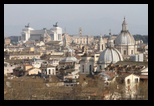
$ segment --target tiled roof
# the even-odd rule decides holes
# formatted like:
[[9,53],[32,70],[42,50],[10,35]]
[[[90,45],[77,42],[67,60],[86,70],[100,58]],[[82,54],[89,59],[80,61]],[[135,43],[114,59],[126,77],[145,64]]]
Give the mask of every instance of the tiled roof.
[[140,79],[148,79],[148,76],[146,75],[142,75],[141,74]]
[[41,68],[45,68],[52,67],[56,67],[54,66],[49,64],[47,65],[41,65]]
[[111,79],[115,77],[116,76],[115,72],[107,71],[103,72],[108,75],[110,78]]
[[73,57],[67,57],[61,60],[60,63],[67,62],[76,62],[78,60],[76,58],[72,56]]

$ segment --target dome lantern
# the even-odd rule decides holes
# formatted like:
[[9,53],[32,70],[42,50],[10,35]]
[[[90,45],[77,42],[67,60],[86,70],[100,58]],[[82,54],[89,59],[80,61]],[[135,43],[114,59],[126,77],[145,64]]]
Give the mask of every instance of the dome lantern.
[[127,28],[127,24],[125,20],[125,17],[124,20],[122,24],[122,30],[120,34],[119,34],[115,40],[115,45],[135,45],[135,41],[134,38],[130,33]]
[[122,24],[122,31],[128,31],[127,24],[124,16],[124,20]]

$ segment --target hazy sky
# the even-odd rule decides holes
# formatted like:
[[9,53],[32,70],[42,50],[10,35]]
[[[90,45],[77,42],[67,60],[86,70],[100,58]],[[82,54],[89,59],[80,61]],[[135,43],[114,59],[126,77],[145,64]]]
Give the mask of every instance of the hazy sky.
[[66,32],[70,34],[78,34],[79,32],[79,27],[82,27],[84,36],[85,35],[98,35],[103,34],[101,35],[107,34],[109,33],[109,29],[111,29],[112,34],[119,34],[122,28],[121,23],[122,25],[124,15],[128,24],[128,28],[131,34],[139,34],[148,35],[148,4],[4,4],[4,35],[7,36],[17,35],[21,35],[21,32],[25,25],[29,24],[30,22],[30,27],[31,27],[38,30],[41,29],[45,28],[49,29],[52,28],[54,23],[58,22],[58,26],[63,28],[63,32],[66,28]]

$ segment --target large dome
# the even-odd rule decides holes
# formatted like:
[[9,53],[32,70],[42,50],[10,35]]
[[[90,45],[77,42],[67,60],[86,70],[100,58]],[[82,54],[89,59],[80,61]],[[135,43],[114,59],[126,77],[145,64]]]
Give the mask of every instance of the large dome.
[[110,49],[109,47],[107,48],[100,53],[99,61],[97,62],[105,64],[108,63],[115,63],[119,61],[123,61],[123,58],[120,52],[116,49],[112,47]]
[[134,37],[127,31],[121,31],[120,36],[119,34],[115,40],[115,45],[134,45],[135,43]]
[[125,17],[124,20],[122,24],[122,30],[120,34],[119,34],[115,40],[115,45],[135,45],[135,41],[133,36],[129,33],[126,21],[125,22]]

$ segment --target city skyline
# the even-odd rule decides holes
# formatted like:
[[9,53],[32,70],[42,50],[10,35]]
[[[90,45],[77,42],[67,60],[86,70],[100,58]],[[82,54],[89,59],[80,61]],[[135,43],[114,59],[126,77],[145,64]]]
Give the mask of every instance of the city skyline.
[[79,32],[79,28],[81,27],[83,31],[83,35],[100,35],[100,34],[104,35],[109,33],[109,29],[111,29],[111,33],[114,34],[119,34],[122,28],[123,17],[124,18],[125,17],[128,24],[128,28],[131,34],[133,35],[135,34],[148,35],[148,4],[70,4],[17,4],[5,4],[4,7],[4,36],[11,36],[15,35],[20,36],[21,32],[25,25],[29,24],[30,22],[30,27],[34,28],[35,30],[39,30],[45,28],[49,29],[52,28],[54,23],[58,22],[58,24],[63,30],[64,33],[65,31],[71,35],[80,33]]

